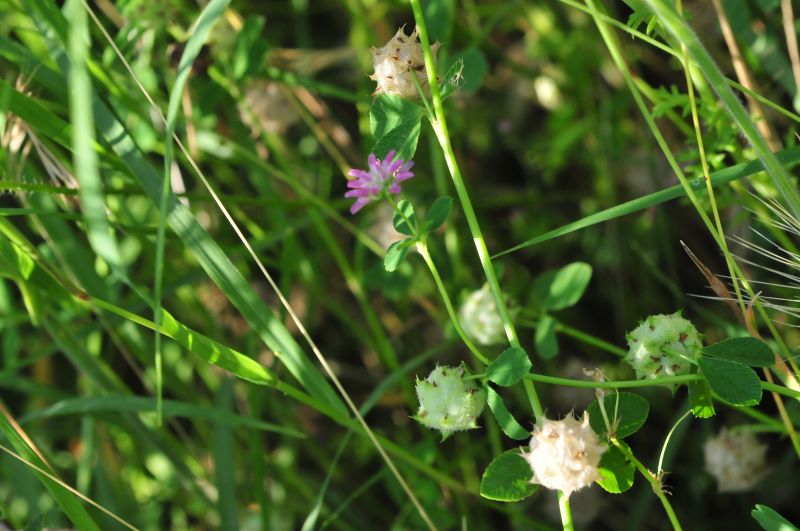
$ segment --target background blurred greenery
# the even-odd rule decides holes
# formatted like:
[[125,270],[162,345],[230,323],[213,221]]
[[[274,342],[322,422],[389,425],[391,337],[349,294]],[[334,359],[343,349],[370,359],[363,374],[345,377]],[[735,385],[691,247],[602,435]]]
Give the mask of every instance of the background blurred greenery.
[[[0,237],[6,242],[0,291],[0,385],[3,401],[59,477],[126,521],[145,529],[298,529],[303,525],[348,529],[421,528],[422,522],[366,438],[350,432],[339,402],[314,382],[321,374],[298,332],[186,157],[177,148],[169,172],[180,210],[166,228],[163,304],[173,338],[163,340],[164,425],[155,418],[156,377],[152,320],[160,177],[164,172],[166,110],[186,45],[205,3],[182,0],[88,1],[88,67],[98,143],[70,136],[79,126],[71,116],[70,61],[82,47],[68,42],[84,3],[43,0],[0,0],[0,141]],[[481,473],[494,455],[514,446],[485,415],[481,430],[456,435],[444,443],[409,418],[417,406],[411,382],[434,366],[466,359],[432,283],[416,256],[391,275],[381,265],[390,212],[376,205],[351,218],[343,172],[363,165],[374,141],[369,132],[371,46],[382,46],[412,15],[406,3],[363,0],[233,1],[221,11],[190,70],[186,91],[178,96],[177,136],[238,224],[359,406],[370,399],[369,426],[395,444],[390,453],[442,529],[559,528],[555,497],[543,491],[522,503],[504,506],[477,496]],[[428,2],[432,37],[444,43],[437,58],[443,69],[459,56],[465,61],[464,85],[447,103],[451,136],[491,252],[498,252],[572,221],[676,184],[584,4],[570,1],[454,1]],[[539,373],[583,379],[582,368],[600,367],[611,379],[631,379],[632,371],[583,335],[625,348],[624,334],[646,315],[683,309],[711,343],[736,332],[737,321],[724,304],[688,296],[713,295],[679,244],[683,240],[713,272],[726,271],[719,251],[688,202],[680,198],[497,258],[504,290],[518,310],[523,345],[535,353],[534,326],[541,312],[531,285],[538,274],[579,260],[592,265],[594,277],[581,303],[557,313],[559,355],[532,360]],[[720,427],[758,421],[722,407],[717,418],[681,423],[666,454],[667,481],[677,513],[689,529],[738,529],[754,503],[764,503],[797,519],[797,460],[784,436],[766,433],[771,471],[754,492],[722,496],[702,467],[702,442]],[[800,100],[786,43],[779,0],[728,0],[722,7],[758,93],[794,113]],[[682,67],[673,57],[617,29],[622,51],[664,134],[691,179],[701,175]],[[579,527],[595,529],[661,529],[667,526],[648,484],[639,480],[631,493],[616,497],[594,487],[575,496],[572,507]],[[70,525],[34,471],[7,454],[0,457],[1,518],[12,528]],[[719,189],[716,197],[727,233],[750,240],[756,227],[795,250],[790,240],[763,223],[764,206],[747,191],[769,198],[777,195],[768,177],[758,174]],[[434,245],[448,288],[459,299],[484,281],[458,207]],[[697,93],[712,171],[753,159],[753,155],[707,85]],[[629,442],[644,462],[654,467],[666,433],[686,407],[685,390],[642,390],[652,407],[648,425]],[[423,123],[414,178],[403,187],[420,204],[453,192],[431,129]],[[687,17],[728,77],[735,79],[730,50],[720,31],[721,12],[702,0],[683,2]],[[118,246],[119,264],[110,264],[91,237],[92,220],[79,205],[99,196]],[[550,418],[581,410],[594,398],[591,392],[539,386]],[[638,1],[604,2],[613,18],[661,39],[665,34]],[[76,175],[73,156],[82,145],[99,154],[100,195],[88,196],[86,175]],[[795,121],[765,106],[777,148],[796,145]],[[247,373],[234,353],[214,365],[221,344],[261,364]],[[789,346],[799,339],[791,316],[775,315]],[[99,529],[122,528],[120,523],[88,507]],[[521,420],[525,413],[522,393],[505,399]],[[742,257],[759,260],[748,248],[733,248]],[[770,295],[792,294],[790,288],[770,287]],[[774,416],[774,405],[765,398],[761,411]]]

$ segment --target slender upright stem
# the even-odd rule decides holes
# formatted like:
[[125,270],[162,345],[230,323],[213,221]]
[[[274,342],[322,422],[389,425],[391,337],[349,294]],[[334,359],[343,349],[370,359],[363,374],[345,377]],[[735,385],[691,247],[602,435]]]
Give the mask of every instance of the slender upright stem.
[[609,440],[628,460],[632,462],[643,477],[650,483],[655,494],[661,502],[675,531],[681,531],[682,528],[675,512],[665,494],[662,487],[660,478],[655,475],[646,468],[634,455],[627,445],[621,443],[615,439]]
[[483,355],[474,343],[464,331],[456,314],[451,300],[449,296],[436,266],[430,254],[426,243],[418,241],[417,246],[418,253],[422,256],[430,271],[439,292],[443,300],[450,319],[454,327],[464,343],[477,359],[478,358],[483,364],[488,365],[490,361],[487,357]]
[[568,497],[563,491],[557,491],[557,494],[562,524],[564,531],[573,531],[574,529],[571,512]]
[[[498,311],[503,322],[506,335],[512,346],[521,347],[514,325],[494,270],[484,238],[460,171],[450,140],[441,94],[439,89],[436,71],[420,0],[410,0],[416,23],[416,28],[421,42],[435,118],[431,124],[438,139],[469,228],[487,281],[495,299]],[[543,410],[533,384],[526,380],[524,386],[537,423],[543,418]]]

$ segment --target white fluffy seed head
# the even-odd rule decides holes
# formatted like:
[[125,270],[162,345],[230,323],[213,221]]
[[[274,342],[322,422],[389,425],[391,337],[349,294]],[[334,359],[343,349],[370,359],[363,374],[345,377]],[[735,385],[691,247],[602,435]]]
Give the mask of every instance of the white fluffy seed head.
[[[369,78],[377,82],[376,94],[385,93],[413,99],[419,96],[417,86],[414,80],[415,76],[426,95],[428,91],[428,79],[421,47],[416,28],[409,37],[405,33],[402,26],[390,41],[383,48],[371,48],[375,71]],[[431,45],[431,49],[434,59],[440,45],[438,42]]]
[[704,445],[705,467],[706,471],[716,479],[719,492],[743,492],[751,489],[760,481],[767,471],[766,462],[766,446],[760,442],[752,432],[740,431],[731,432],[723,428],[718,435],[707,440]]
[[465,381],[464,377],[468,374],[466,368],[463,364],[455,368],[446,366],[438,367],[424,380],[417,379],[416,386],[416,391],[420,406],[415,419],[426,427],[441,431],[443,441],[454,432],[477,428],[476,419],[481,414],[486,402],[486,392],[474,381]]
[[534,476],[531,481],[552,490],[561,490],[567,497],[572,493],[600,479],[598,468],[601,456],[608,449],[600,441],[590,426],[588,413],[585,412],[581,421],[577,420],[570,414],[561,421],[545,419],[541,426],[537,426],[534,430],[530,444],[530,452],[522,454],[532,468]]
[[692,366],[691,360],[697,360],[703,347],[701,336],[691,322],[681,316],[680,311],[670,315],[651,315],[632,331],[627,334],[629,351],[625,359],[634,369],[638,379],[651,379],[661,377],[688,374]]
[[470,294],[463,303],[459,311],[459,321],[466,334],[475,342],[482,345],[491,345],[503,343],[506,339],[504,325],[496,305],[494,297],[490,290],[489,285],[485,284],[482,288]]

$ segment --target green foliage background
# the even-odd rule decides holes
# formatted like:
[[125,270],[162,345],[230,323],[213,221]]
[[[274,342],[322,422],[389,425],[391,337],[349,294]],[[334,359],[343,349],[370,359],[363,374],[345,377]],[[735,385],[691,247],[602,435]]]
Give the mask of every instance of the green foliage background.
[[[438,364],[475,363],[457,337],[424,263],[412,250],[392,274],[383,268],[392,211],[373,204],[353,218],[345,198],[347,169],[365,167],[367,154],[395,146],[376,144],[369,47],[383,45],[403,23],[409,33],[415,21],[407,3],[366,0],[216,1],[0,0],[0,395],[5,406],[2,444],[38,467],[38,472],[6,452],[0,458],[0,517],[12,528],[125,529],[124,524],[65,490],[55,476],[124,521],[143,529],[417,529],[425,526],[330,381],[259,266],[267,270],[438,527],[449,529],[559,529],[556,498],[543,488],[516,504],[480,497],[481,475],[494,459],[506,466],[521,443],[505,436],[487,409],[477,430],[456,434],[445,442],[410,419],[417,406],[412,384]],[[747,333],[725,304],[688,295],[715,295],[681,247],[681,241],[725,281],[726,261],[667,164],[587,8],[597,1],[423,1],[431,38],[444,43],[438,53],[440,75],[463,60],[463,81],[445,103],[453,147],[535,373],[584,380],[582,369],[600,368],[610,380],[632,380],[633,370],[621,363],[626,333],[645,315],[683,310],[711,343]],[[663,458],[670,499],[686,529],[739,529],[757,503],[798,522],[797,459],[769,392],[758,408],[717,406],[717,416],[679,423]],[[642,1],[604,2],[625,59],[662,135],[709,213],[679,45]],[[717,203],[727,235],[759,243],[756,228],[793,253],[792,236],[768,224],[764,199],[788,197],[758,162],[759,146],[743,141],[734,115],[721,104],[714,86],[694,67],[695,91]],[[777,171],[790,172],[797,159],[798,91],[777,0],[722,1],[779,150]],[[768,475],[749,493],[723,495],[703,468],[702,442],[724,425],[760,431],[770,450]],[[576,526],[585,529],[669,529],[650,485],[638,477],[632,491],[616,496],[594,486],[572,498]],[[447,222],[430,236],[430,246],[451,296],[457,303],[485,282],[462,211],[456,201]],[[669,430],[689,407],[686,387],[636,389],[651,405],[645,426],[626,440],[639,459],[653,470]],[[430,205],[439,197],[456,195],[433,131],[423,119],[414,157],[416,177],[403,185],[413,205]],[[711,2],[685,1],[685,16],[726,76],[737,79]],[[595,397],[591,390],[536,384],[549,418],[582,411]],[[505,405],[526,431],[534,425],[521,388],[502,390]],[[766,259],[744,246],[730,245],[753,280],[777,280],[756,266]],[[769,313],[790,349],[799,343],[794,314]],[[768,295],[791,298],[796,278],[783,277]],[[785,399],[791,424],[800,425],[796,400]],[[672,49],[673,56],[645,41],[648,36]],[[245,247],[226,217],[233,219],[251,247]],[[404,117],[423,110],[405,102]],[[506,348],[486,349],[492,360]]]

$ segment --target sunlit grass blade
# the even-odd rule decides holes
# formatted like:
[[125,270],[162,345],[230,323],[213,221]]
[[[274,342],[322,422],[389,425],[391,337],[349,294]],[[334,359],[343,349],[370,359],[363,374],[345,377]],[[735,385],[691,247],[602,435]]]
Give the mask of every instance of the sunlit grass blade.
[[162,310],[160,324],[155,323],[108,302],[94,298],[88,302],[93,306],[112,313],[171,338],[180,344],[189,351],[210,363],[226,370],[238,377],[250,382],[261,385],[274,385],[277,379],[270,371],[251,358],[203,335],[183,325],[167,312]]
[[88,238],[95,252],[115,270],[121,270],[121,264],[117,242],[106,219],[106,209],[101,178],[99,173],[97,155],[93,148],[95,134],[92,111],[92,86],[86,63],[89,52],[89,37],[87,17],[80,0],[69,0],[64,9],[69,22],[69,74],[70,118],[72,125],[72,143],[74,166],[74,173],[80,185],[79,189],[83,216],[86,221]]

